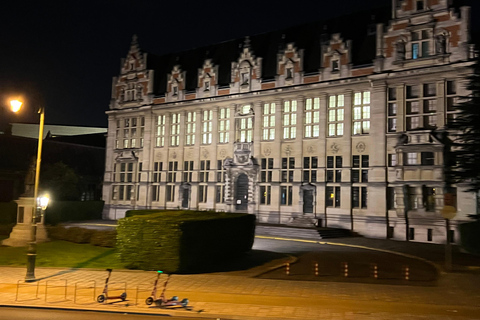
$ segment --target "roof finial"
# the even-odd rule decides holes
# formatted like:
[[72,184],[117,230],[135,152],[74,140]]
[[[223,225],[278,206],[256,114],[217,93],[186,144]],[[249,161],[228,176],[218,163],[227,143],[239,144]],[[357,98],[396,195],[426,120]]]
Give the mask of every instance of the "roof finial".
[[246,48],[250,48],[250,40],[249,36],[246,36],[244,42],[243,48],[245,49]]
[[132,45],[136,45],[137,44],[137,40],[138,38],[136,34],[135,33],[132,37]]

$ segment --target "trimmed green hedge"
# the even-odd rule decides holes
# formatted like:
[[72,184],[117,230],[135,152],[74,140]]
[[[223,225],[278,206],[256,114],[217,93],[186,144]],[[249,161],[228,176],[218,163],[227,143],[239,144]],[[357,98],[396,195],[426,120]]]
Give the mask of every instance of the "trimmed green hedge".
[[7,224],[16,223],[17,219],[17,206],[16,202],[12,201],[10,202],[0,202],[0,224]]
[[101,220],[104,203],[103,201],[52,201],[46,210],[45,215],[45,223],[48,224],[55,225],[61,222],[73,221],[96,220]]
[[221,260],[250,250],[253,245],[255,230],[255,216],[247,214],[206,212],[207,211],[175,211],[143,210],[137,214],[133,212],[127,212],[127,217],[118,221],[117,234],[117,248],[122,262],[129,262],[128,268],[148,270],[162,270],[169,273],[175,272],[180,273],[208,271],[212,265]]
[[63,226],[58,225],[54,226],[47,227],[48,234],[51,239],[67,241],[77,243],[86,243],[91,244],[96,246],[107,247],[115,247],[116,241],[116,230],[99,230],[83,228],[75,227],[71,227],[67,228]]
[[461,245],[466,251],[470,253],[480,255],[480,221],[473,221],[475,222],[464,223],[459,225],[460,234],[461,240]]

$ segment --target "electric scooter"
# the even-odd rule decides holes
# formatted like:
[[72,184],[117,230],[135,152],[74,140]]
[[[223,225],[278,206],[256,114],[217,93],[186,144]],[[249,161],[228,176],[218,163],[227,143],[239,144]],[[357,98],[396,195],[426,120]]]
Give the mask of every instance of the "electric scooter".
[[178,296],[174,296],[170,299],[165,299],[165,293],[168,282],[170,278],[170,275],[167,276],[167,280],[165,281],[163,290],[159,298],[156,297],[157,291],[157,285],[160,277],[163,272],[161,271],[157,271],[157,277],[154,283],[154,287],[152,291],[151,296],[146,299],[145,302],[147,305],[151,305],[153,302],[157,306],[162,308],[178,306],[186,308],[189,302],[189,301],[186,297],[180,301],[178,300]]
[[112,271],[112,269],[106,269],[107,272],[108,270],[108,275],[105,281],[105,285],[102,294],[100,294],[97,298],[97,302],[102,303],[106,300],[113,299],[120,299],[123,301],[125,301],[128,293],[124,292],[118,296],[109,296],[108,293],[108,285],[109,279],[111,275]]

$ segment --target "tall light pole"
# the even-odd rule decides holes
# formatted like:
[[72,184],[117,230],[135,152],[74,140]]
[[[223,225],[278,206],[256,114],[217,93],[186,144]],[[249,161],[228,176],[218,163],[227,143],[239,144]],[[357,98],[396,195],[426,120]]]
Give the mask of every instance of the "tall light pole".
[[41,216],[41,212],[42,208],[40,205],[38,198],[38,190],[40,173],[40,169],[42,149],[43,140],[44,120],[44,107],[40,107],[38,112],[40,115],[39,131],[38,144],[38,148],[36,162],[35,180],[34,189],[34,209],[32,217],[31,226],[31,230],[30,241],[28,246],[27,255],[27,270],[25,280],[26,282],[30,282],[35,281],[35,274],[36,248],[37,217],[37,216]]

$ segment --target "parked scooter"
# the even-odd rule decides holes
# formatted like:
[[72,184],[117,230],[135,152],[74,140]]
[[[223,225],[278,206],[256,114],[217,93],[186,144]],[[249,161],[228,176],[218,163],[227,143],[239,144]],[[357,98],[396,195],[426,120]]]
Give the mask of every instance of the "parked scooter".
[[170,275],[167,276],[167,280],[165,281],[163,291],[158,299],[156,295],[157,293],[157,288],[158,282],[160,277],[163,272],[161,271],[157,271],[157,277],[154,283],[154,287],[152,291],[151,296],[146,299],[145,302],[147,305],[151,305],[153,302],[157,306],[162,308],[178,306],[186,308],[189,302],[189,301],[186,297],[180,301],[178,300],[178,296],[174,296],[170,299],[165,299],[165,293],[168,282],[170,278]]
[[125,301],[127,296],[127,293],[125,292],[118,296],[109,296],[108,293],[108,285],[109,279],[111,275],[112,271],[112,269],[106,269],[107,272],[108,270],[108,275],[105,281],[105,285],[102,294],[100,294],[97,298],[97,302],[102,303],[106,300],[113,299],[120,299],[123,301]]

